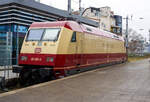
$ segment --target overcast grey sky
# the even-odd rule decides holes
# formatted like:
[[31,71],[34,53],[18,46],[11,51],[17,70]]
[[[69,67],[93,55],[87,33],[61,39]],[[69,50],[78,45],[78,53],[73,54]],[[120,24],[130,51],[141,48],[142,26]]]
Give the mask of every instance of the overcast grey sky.
[[[129,21],[129,27],[134,29],[139,33],[141,33],[145,38],[146,36],[148,40],[148,29],[150,29],[150,19],[149,21],[150,15],[150,0],[82,0],[82,7],[86,8],[91,6],[94,7],[102,7],[107,6],[111,7],[111,8],[114,12],[114,13],[122,16],[125,17],[128,15],[130,16],[133,15],[133,19]],[[67,10],[67,4],[68,0],[41,0],[41,2],[52,6],[60,9]],[[72,0],[72,9],[77,10],[78,8],[78,1],[80,0]],[[140,19],[138,18],[142,17],[145,19]],[[142,31],[138,30],[140,29],[145,29]],[[123,24],[125,24],[125,21],[123,21]]]

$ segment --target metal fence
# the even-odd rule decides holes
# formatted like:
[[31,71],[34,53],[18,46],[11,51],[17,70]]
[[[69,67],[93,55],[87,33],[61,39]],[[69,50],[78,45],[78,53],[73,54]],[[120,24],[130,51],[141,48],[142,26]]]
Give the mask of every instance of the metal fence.
[[3,90],[4,92],[6,85],[9,85],[10,84],[11,86],[10,81],[12,84],[13,86],[14,80],[15,79],[19,77],[19,74],[17,73],[13,73],[12,70],[12,66],[0,66],[0,90]]

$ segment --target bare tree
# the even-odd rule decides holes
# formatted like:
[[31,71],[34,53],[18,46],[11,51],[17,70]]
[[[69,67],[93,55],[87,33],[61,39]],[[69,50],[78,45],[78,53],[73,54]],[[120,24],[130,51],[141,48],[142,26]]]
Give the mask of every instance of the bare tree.
[[[143,51],[145,46],[144,45],[144,37],[140,34],[139,34],[134,30],[130,28],[128,33],[129,35],[128,34],[129,39],[128,37],[129,44],[128,42],[129,49],[127,50],[129,50],[129,54],[133,54],[133,55],[137,54],[140,55],[144,53],[142,53]],[[123,30],[123,35],[125,35],[125,30]]]

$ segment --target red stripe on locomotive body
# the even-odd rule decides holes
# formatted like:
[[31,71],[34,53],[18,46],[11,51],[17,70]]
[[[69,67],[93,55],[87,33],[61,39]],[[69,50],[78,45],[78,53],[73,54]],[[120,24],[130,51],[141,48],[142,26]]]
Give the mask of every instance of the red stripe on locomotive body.
[[[86,65],[91,64],[91,65],[95,63],[106,63],[114,61],[121,61],[126,59],[126,54],[124,53],[115,53],[111,54],[112,53],[108,54],[20,54],[19,60],[19,64],[22,65],[35,65],[46,66],[59,67],[63,67],[76,66],[78,64],[82,65]],[[21,58],[22,56],[26,56],[27,58],[27,60],[22,61]],[[53,58],[53,61],[52,62],[48,61],[47,60],[48,56],[49,58]]]
[[[32,65],[47,66],[55,66],[55,63],[56,55],[48,54],[27,54],[21,53],[19,57],[19,65]],[[55,58],[54,59],[54,61],[52,62],[47,62],[47,57]],[[21,57],[23,56],[28,57],[26,58],[28,59],[23,61]]]

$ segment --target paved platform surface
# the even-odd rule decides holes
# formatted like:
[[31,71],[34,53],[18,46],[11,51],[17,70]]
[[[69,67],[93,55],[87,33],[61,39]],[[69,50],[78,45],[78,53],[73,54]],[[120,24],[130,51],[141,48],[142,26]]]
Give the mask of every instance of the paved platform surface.
[[73,76],[62,79],[49,82],[29,87],[6,93],[0,95],[0,102],[150,102],[150,63],[147,58],[147,60],[138,61],[138,62],[129,63],[107,67],[103,69],[94,70],[94,71],[87,72]]

